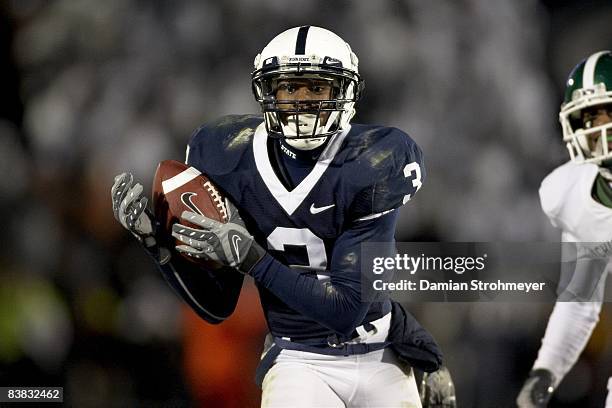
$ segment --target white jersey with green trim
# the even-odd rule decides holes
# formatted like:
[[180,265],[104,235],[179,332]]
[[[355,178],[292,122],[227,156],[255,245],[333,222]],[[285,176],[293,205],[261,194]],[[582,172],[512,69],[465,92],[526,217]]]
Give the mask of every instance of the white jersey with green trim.
[[542,209],[553,225],[564,231],[563,238],[565,242],[607,242],[612,240],[612,208],[609,208],[594,200],[591,193],[599,168],[593,164],[579,164],[568,162],[554,170],[543,180],[539,192]]
[[[559,298],[551,314],[538,356],[534,364],[533,369],[544,368],[550,370],[555,375],[555,387],[559,383],[575,363],[586,345],[598,321],[602,303],[602,295],[607,274],[603,273],[594,285],[596,289],[588,292],[590,296],[581,295],[580,285],[573,282],[589,282],[581,278],[583,270],[597,269],[600,274],[606,270],[610,273],[612,269],[612,263],[603,259],[594,259],[580,264],[581,270],[576,269],[574,275],[565,289],[559,288]],[[591,194],[598,172],[598,166],[591,164],[579,164],[568,162],[556,169],[545,178],[541,185],[539,192],[542,209],[554,226],[562,229],[561,241],[565,242],[604,243],[612,242],[612,210],[593,199]]]

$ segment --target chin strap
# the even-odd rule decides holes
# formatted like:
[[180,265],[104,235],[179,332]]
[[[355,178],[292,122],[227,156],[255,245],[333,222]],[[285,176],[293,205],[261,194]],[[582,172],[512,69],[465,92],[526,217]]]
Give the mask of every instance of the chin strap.
[[328,137],[321,137],[319,138],[307,138],[303,139],[291,138],[286,138],[285,140],[288,145],[295,149],[302,151],[309,151],[314,150],[325,144]]
[[[314,142],[327,137],[326,135],[333,126],[340,126],[341,113],[335,111],[330,113],[325,125],[321,125],[322,117],[321,119],[322,111],[317,114],[307,113],[302,113],[290,116],[287,125],[281,122],[280,125],[283,130],[284,136],[288,139],[299,136],[300,137],[294,140],[310,140]],[[305,129],[299,129],[302,125]],[[314,137],[304,137],[312,135]]]

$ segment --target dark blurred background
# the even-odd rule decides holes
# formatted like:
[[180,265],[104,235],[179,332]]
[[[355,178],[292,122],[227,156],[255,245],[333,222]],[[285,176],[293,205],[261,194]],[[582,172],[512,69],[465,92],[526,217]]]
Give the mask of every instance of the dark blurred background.
[[[75,406],[161,406],[256,407],[260,400],[252,378],[266,328],[252,281],[246,283],[237,312],[220,327],[203,323],[178,300],[140,248],[112,218],[109,193],[115,173],[130,171],[148,184],[160,159],[183,159],[185,144],[193,128],[222,114],[258,112],[249,88],[253,58],[275,34],[298,24],[322,25],[342,36],[358,54],[367,89],[354,121],[398,126],[408,132],[425,150],[429,177],[419,195],[403,210],[397,240],[454,241],[554,241],[560,238],[540,210],[537,189],[546,174],[567,159],[556,118],[566,75],[579,60],[600,49],[612,49],[612,4],[608,1],[402,0],[355,1],[251,0],[208,1],[74,0],[0,0],[0,211],[0,385],[64,386],[67,404]],[[510,407],[533,362],[552,304],[411,304],[411,309],[440,341],[455,378],[460,407]],[[612,358],[612,306],[605,304],[600,323],[582,356],[560,387],[551,407],[603,407]]]

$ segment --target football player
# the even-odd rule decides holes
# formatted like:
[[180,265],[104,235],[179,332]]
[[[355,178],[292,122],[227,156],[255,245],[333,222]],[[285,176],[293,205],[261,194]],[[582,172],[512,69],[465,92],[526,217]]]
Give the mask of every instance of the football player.
[[[140,187],[128,173],[118,176],[112,190],[115,217],[142,241],[154,257],[167,280],[205,320],[219,324],[233,312],[245,273],[255,279],[270,332],[256,377],[263,389],[262,407],[342,407],[421,406],[411,366],[433,372],[441,366],[441,355],[434,340],[401,306],[385,297],[376,302],[362,302],[360,243],[368,241],[386,243],[380,256],[395,254],[394,235],[399,208],[413,198],[421,186],[425,175],[421,150],[409,136],[397,128],[350,123],[365,84],[358,71],[358,60],[348,44],[337,35],[320,27],[304,26],[287,30],[274,38],[255,59],[251,87],[264,115],[236,115],[223,117],[196,130],[188,144],[186,162],[206,175],[224,192],[229,220],[225,225],[188,211],[182,217],[199,228],[175,224],[172,235],[183,243],[175,247],[158,235]],[[221,270],[209,271],[172,254],[174,250],[195,258],[212,259],[227,266]]]
[[[595,247],[603,257],[581,260],[574,274],[563,289],[550,317],[537,360],[517,399],[518,407],[545,407],[557,386],[576,361],[586,344],[598,320],[602,304],[602,294],[610,264],[609,244],[612,239],[612,52],[602,51],[591,55],[572,70],[567,81],[564,101],[559,114],[563,135],[571,160],[558,168],[545,178],[539,191],[542,207],[552,224],[562,230],[562,241],[582,243],[604,243]],[[605,407],[612,408],[612,377],[608,382],[608,394]]]

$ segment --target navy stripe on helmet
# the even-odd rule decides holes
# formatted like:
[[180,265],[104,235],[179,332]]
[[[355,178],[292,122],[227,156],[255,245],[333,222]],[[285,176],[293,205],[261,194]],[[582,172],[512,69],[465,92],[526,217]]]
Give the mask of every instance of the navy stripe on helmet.
[[297,55],[304,55],[305,53],[306,40],[308,32],[310,26],[301,26],[299,29],[296,42],[295,53]]

